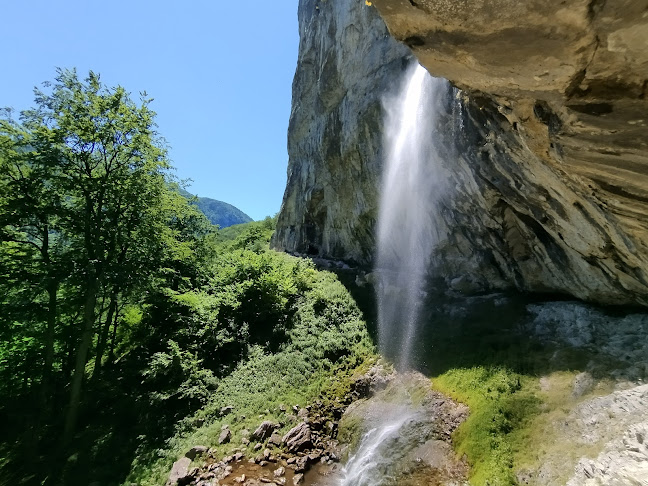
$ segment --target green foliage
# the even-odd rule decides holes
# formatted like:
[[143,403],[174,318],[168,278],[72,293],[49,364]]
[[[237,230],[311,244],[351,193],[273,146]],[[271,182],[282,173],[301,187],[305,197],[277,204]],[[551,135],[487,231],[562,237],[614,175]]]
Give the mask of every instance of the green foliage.
[[125,477],[136,454],[130,478],[139,484],[156,484],[167,472],[171,462],[194,440],[214,445],[220,432],[218,410],[233,404],[240,420],[231,424],[233,432],[258,425],[256,417],[272,408],[269,419],[277,418],[279,403],[305,405],[346,379],[373,351],[359,307],[333,274],[317,271],[311,262],[268,250],[276,218],[234,226],[218,232],[181,193],[180,185],[169,176],[165,147],[155,130],[155,116],[145,95],[137,104],[121,87],[107,88],[92,71],[84,81],[73,71],[60,71],[45,92],[36,90],[36,107],[22,114],[20,124],[10,119],[0,120],[0,343],[0,416],[8,426],[0,442],[2,477],[12,484],[20,482],[26,468],[33,472],[33,481],[45,484],[115,483]]
[[[259,414],[268,420],[286,419],[278,409],[279,405],[304,405],[318,397],[329,393],[342,382],[350,382],[349,376],[374,353],[360,312],[350,295],[332,273],[316,271],[311,262],[266,250],[260,253],[249,250],[235,248],[221,254],[213,265],[214,274],[203,291],[173,297],[176,302],[180,300],[191,309],[185,317],[191,316],[204,325],[223,332],[218,340],[205,340],[204,334],[195,342],[183,340],[188,349],[196,349],[204,364],[219,364],[221,377],[206,406],[180,422],[165,448],[156,452],[141,448],[128,481],[146,485],[161,484],[174,460],[198,442],[227,453],[234,445],[218,446],[217,440],[223,423],[228,423],[235,437],[232,443],[239,443],[241,429],[253,430],[260,423]],[[223,361],[210,355],[223,355],[221,338],[236,347],[228,347],[230,359],[238,354],[240,361],[229,371],[222,367]],[[226,406],[233,406],[236,413],[221,420],[219,410]]]
[[220,230],[215,240],[223,250],[236,249],[248,249],[256,251],[261,251],[266,248],[275,229],[276,225],[277,217],[267,217],[261,221],[251,222],[243,224],[234,225]]
[[[22,112],[19,123],[10,118],[0,119],[0,274],[0,364],[0,413],[19,418],[13,421],[6,440],[29,441],[62,451],[74,434],[79,418],[88,417],[84,411],[122,385],[120,379],[139,375],[131,370],[102,374],[102,367],[114,368],[122,355],[140,346],[142,322],[122,314],[126,308],[143,308],[154,289],[199,281],[204,262],[212,254],[206,243],[213,229],[204,216],[173,188],[164,144],[155,131],[155,117],[145,93],[137,104],[122,87],[107,88],[93,71],[82,81],[74,71],[58,70],[55,80],[42,91],[36,89],[35,108]],[[194,363],[196,370],[182,366],[188,385],[179,396],[202,404],[193,382],[210,383],[209,377],[197,371],[201,363]],[[64,429],[54,411],[67,410]],[[95,388],[83,401],[83,385]],[[182,352],[182,363],[193,363]],[[55,478],[61,471],[45,471]]]
[[541,400],[537,395],[534,380],[505,368],[476,366],[471,368],[460,368],[452,369],[433,380],[434,388],[469,406],[470,414],[467,420],[458,428],[453,437],[456,451],[459,455],[466,454],[471,465],[470,482],[475,485],[509,486],[517,484],[513,468],[515,456],[518,450],[524,446],[523,430],[540,411]]
[[202,367],[202,362],[192,353],[181,350],[177,343],[171,340],[168,343],[168,352],[156,352],[150,360],[149,365],[142,373],[144,385],[154,389],[149,395],[154,406],[166,406],[170,400],[189,401],[192,406],[204,405],[211,390],[216,388],[217,382],[211,371]]

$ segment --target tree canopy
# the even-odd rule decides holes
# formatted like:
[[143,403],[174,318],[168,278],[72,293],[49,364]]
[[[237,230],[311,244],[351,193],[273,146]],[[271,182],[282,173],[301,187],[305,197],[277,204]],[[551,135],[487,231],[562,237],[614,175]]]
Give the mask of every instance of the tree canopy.
[[[82,387],[89,373],[98,377],[107,350],[115,347],[120,316],[126,304],[139,298],[155,278],[172,279],[182,266],[190,266],[212,225],[178,193],[177,185],[171,180],[165,144],[156,132],[155,113],[148,107],[151,101],[144,93],[137,104],[122,87],[107,88],[93,71],[82,81],[74,70],[59,70],[53,83],[45,83],[45,91],[35,89],[35,107],[21,113],[19,122],[8,117],[0,121],[0,266],[7,278],[2,280],[3,327],[9,336],[0,350],[1,360],[20,360],[24,365],[24,376],[13,374],[4,383],[8,393],[17,393],[16,381],[22,382],[21,396],[31,393],[38,394],[42,417],[53,404],[52,378],[68,391],[63,438],[68,442],[74,434],[82,396]],[[92,355],[95,366],[87,368]]]

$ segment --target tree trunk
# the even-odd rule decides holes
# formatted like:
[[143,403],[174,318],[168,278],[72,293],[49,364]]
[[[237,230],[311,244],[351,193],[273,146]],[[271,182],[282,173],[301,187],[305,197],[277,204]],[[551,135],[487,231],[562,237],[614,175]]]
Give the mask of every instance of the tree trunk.
[[42,423],[48,421],[52,407],[52,374],[54,358],[54,345],[57,320],[57,304],[58,280],[55,274],[50,258],[49,225],[46,223],[42,229],[42,238],[41,255],[44,263],[48,269],[46,290],[48,295],[47,322],[45,337],[45,353],[43,367],[39,401],[39,413],[34,425],[35,431],[35,437],[40,435]]
[[117,307],[117,289],[112,291],[106,319],[100,333],[98,342],[92,379],[95,380],[99,375],[102,364],[102,360],[106,347],[109,332]]
[[76,356],[76,360],[74,372],[72,379],[70,394],[70,399],[66,416],[63,437],[63,442],[66,446],[70,442],[75,432],[79,409],[82,387],[89,350],[91,345],[94,332],[94,326],[95,308],[97,301],[98,284],[96,276],[90,276],[87,287],[84,306],[83,327],[83,332]]
[[57,303],[58,281],[53,277],[51,277],[47,287],[48,297],[48,308],[47,325],[45,337],[45,354],[40,400],[40,414],[41,418],[46,419],[49,415],[51,407],[51,399],[50,401],[52,386],[52,371],[54,359],[54,346],[57,317]]
[[121,309],[117,309],[114,320],[112,332],[110,348],[108,358],[108,363],[113,364],[115,360],[115,352],[118,323],[118,317]]

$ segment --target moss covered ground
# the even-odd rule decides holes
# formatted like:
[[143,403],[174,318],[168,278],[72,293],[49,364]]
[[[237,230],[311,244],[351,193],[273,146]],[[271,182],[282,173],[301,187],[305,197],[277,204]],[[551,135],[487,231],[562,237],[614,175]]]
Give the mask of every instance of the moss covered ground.
[[456,452],[470,463],[470,484],[477,486],[500,486],[516,485],[524,471],[535,470],[549,457],[562,457],[562,468],[567,476],[579,458],[585,455],[593,458],[599,451],[597,447],[575,449],[565,444],[555,426],[579,403],[594,396],[609,393],[613,385],[604,375],[597,377],[598,386],[579,397],[573,394],[574,378],[586,368],[590,357],[582,350],[537,340],[519,325],[529,318],[524,309],[529,300],[511,299],[505,303],[491,298],[473,302],[460,316],[444,314],[436,306],[433,321],[424,330],[425,335],[418,355],[420,367],[431,377],[433,388],[470,407],[469,417],[454,433],[453,442]]

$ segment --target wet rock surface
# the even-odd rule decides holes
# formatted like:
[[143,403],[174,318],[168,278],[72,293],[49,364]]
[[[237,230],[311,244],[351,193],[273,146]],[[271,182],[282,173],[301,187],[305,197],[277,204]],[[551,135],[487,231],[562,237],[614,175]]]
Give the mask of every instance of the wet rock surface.
[[578,376],[574,388],[574,397],[582,395],[592,387],[595,380],[592,375],[600,375],[604,372],[616,380],[629,383],[639,383],[648,377],[648,314],[636,313],[617,315],[606,313],[601,309],[593,308],[577,302],[551,302],[553,303],[529,305],[527,308],[532,317],[525,327],[533,335],[546,342],[554,341],[564,343],[572,348],[585,350],[589,357],[589,361],[583,373]]
[[399,484],[436,485],[467,484],[468,466],[463,459],[457,457],[451,446],[451,434],[467,417],[469,411],[466,407],[431,389],[430,381],[421,374],[412,372],[396,375],[379,391],[367,398],[359,400],[349,406],[340,423],[340,439],[346,442],[345,453],[348,457],[345,467],[339,474],[346,484],[368,484],[395,485]]

